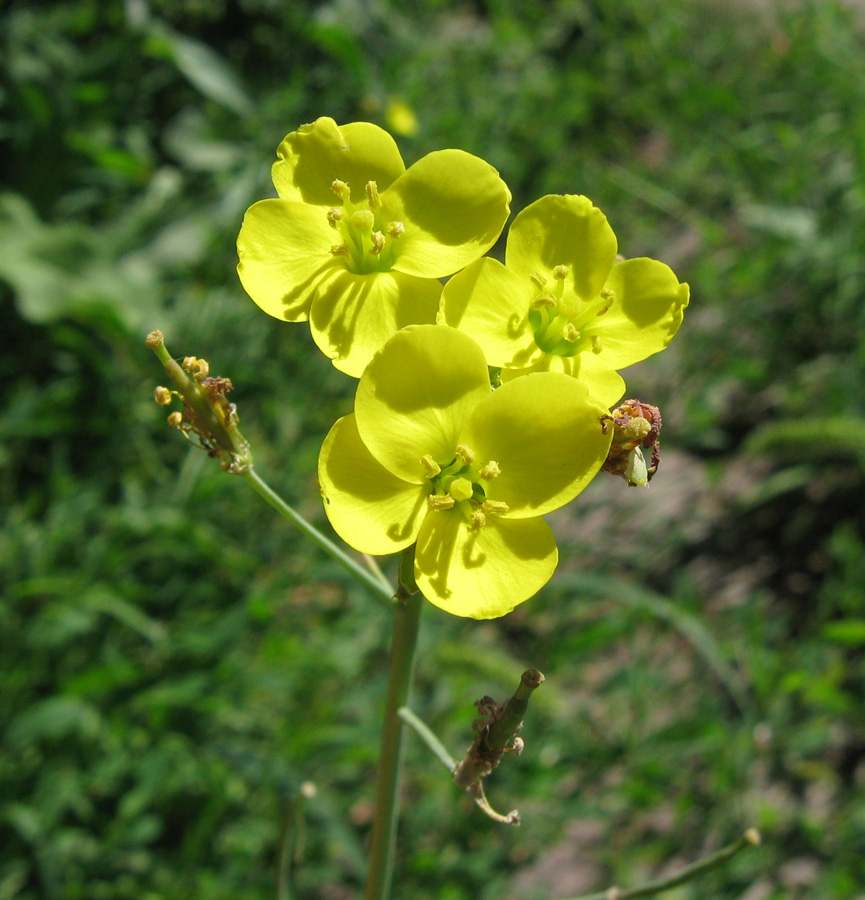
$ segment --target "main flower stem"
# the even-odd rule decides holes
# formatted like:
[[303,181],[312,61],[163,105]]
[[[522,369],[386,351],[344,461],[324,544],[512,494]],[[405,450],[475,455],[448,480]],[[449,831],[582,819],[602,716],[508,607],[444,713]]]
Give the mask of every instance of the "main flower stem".
[[[397,712],[406,705],[409,694],[423,598],[419,593],[413,593],[394,607],[394,624],[389,671],[389,682],[377,778],[374,819],[364,900],[387,900],[390,894],[398,812],[398,794],[400,777],[404,723]],[[413,560],[413,548],[403,552],[403,561]],[[401,574],[405,567],[401,564]]]
[[380,579],[376,577],[366,568],[352,558],[290,506],[264,482],[254,469],[251,467],[241,475],[271,506],[308,536],[352,574],[356,578],[389,604],[394,603],[393,590]]

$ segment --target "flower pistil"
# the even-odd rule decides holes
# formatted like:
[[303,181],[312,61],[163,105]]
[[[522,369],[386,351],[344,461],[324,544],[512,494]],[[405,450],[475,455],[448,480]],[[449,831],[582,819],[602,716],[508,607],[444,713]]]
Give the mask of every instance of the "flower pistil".
[[366,274],[391,270],[394,259],[395,242],[405,233],[405,225],[400,221],[383,222],[379,220],[382,203],[376,182],[370,180],[365,186],[366,201],[358,204],[352,203],[350,185],[338,179],[332,182],[331,189],[338,199],[342,201],[343,207],[332,207],[326,211],[327,220],[331,227],[340,232],[343,242],[331,246],[332,255],[346,258],[348,269],[355,274]]

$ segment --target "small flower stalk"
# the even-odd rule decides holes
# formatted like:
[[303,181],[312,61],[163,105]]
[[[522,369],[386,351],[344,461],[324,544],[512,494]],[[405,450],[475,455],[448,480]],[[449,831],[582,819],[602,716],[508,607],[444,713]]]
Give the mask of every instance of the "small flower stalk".
[[213,458],[218,459],[222,468],[230,474],[243,474],[252,468],[252,454],[248,443],[239,430],[239,419],[235,405],[228,400],[226,395],[233,389],[229,378],[209,376],[209,365],[206,360],[190,356],[184,358],[180,364],[166,350],[163,333],[157,330],[147,336],[146,345],[155,352],[175,386],[174,390],[159,385],[154,392],[154,399],[161,406],[168,406],[176,396],[183,404],[183,411],[172,411],[168,417],[168,424],[179,429],[188,440],[193,440]]
[[[610,415],[603,417],[604,429],[612,431],[612,441],[607,459],[602,466],[602,470],[621,477],[631,486],[646,486],[657,471],[660,461],[659,437],[662,423],[660,409],[635,399],[625,401],[612,411]],[[643,451],[651,449],[651,454],[648,463]]]

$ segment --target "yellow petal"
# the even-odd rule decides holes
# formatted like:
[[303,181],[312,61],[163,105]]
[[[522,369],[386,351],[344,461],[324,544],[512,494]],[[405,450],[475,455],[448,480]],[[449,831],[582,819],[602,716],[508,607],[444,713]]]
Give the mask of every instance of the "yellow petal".
[[400,329],[408,325],[434,323],[442,286],[436,279],[422,279],[396,272],[374,273],[359,275],[344,270],[325,284],[314,299],[310,316],[310,329],[316,344],[338,369],[358,379],[376,352]]
[[405,273],[425,277],[443,277],[451,274],[483,255],[497,241],[509,214],[510,192],[496,170],[483,160],[463,151],[451,149],[430,153],[410,167],[382,196],[384,218],[403,222],[406,230],[395,246],[394,268]]
[[541,518],[516,520],[488,517],[486,526],[472,533],[463,516],[456,510],[429,513],[420,530],[416,554],[415,575],[419,589],[433,604],[454,615],[481,619],[494,618],[504,615],[539,591],[549,580],[556,568],[558,555],[554,537],[547,523]]
[[508,504],[507,518],[525,518],[551,511],[569,502],[587,486],[607,458],[612,432],[604,435],[600,420],[609,410],[590,398],[587,387],[578,380],[563,374],[548,372],[521,377],[505,384],[476,407],[463,440],[475,450],[476,460],[497,460],[501,473],[488,485],[487,498]]
[[329,252],[335,232],[329,227],[325,214],[321,209],[303,204],[279,199],[259,201],[247,210],[237,242],[239,260],[238,273],[244,289],[264,311],[277,318],[295,322],[306,320],[313,294],[318,283],[341,266]]
[[359,437],[354,416],[350,415],[338,420],[326,437],[319,456],[318,475],[327,516],[337,534],[357,551],[378,555],[394,553],[410,545],[416,540],[423,518],[427,511],[426,489],[403,481],[382,467],[372,456]]
[[287,135],[277,149],[278,161],[272,166],[272,179],[280,197],[328,207],[339,205],[330,185],[336,178],[350,185],[352,202],[365,200],[365,186],[368,181],[375,181],[381,193],[406,170],[394,139],[381,128],[370,123],[360,122],[339,127],[332,118],[323,117]]
[[536,353],[534,334],[528,319],[528,312],[536,290],[530,279],[517,276],[496,260],[485,257],[468,266],[448,281],[443,291],[438,321],[457,328],[473,337],[483,347],[489,366],[526,366]]
[[571,267],[575,292],[585,301],[595,301],[615,261],[617,246],[615,235],[604,214],[585,197],[574,195],[547,195],[526,208],[516,217],[509,230],[506,252],[506,266],[518,275],[527,276],[537,272],[547,275],[555,266],[563,265]]
[[587,351],[582,352],[572,357],[563,357],[538,350],[536,355],[530,358],[529,364],[521,368],[503,368],[500,375],[502,383],[507,383],[525,375],[546,372],[560,372],[577,379],[587,387],[589,396],[603,407],[610,408],[623,397],[627,386],[621,375],[604,362],[599,356]]
[[662,262],[646,258],[629,259],[614,266],[606,285],[616,293],[611,309],[599,321],[596,329],[601,338],[602,350],[599,356],[608,366],[618,369],[647,358],[665,348],[680,327],[689,301],[689,285],[680,283],[670,268]]
[[360,380],[355,401],[355,412],[361,437],[376,459],[396,475],[412,483],[422,483],[428,480],[421,458],[428,455],[441,465],[453,460],[461,429],[475,406],[491,393],[486,361],[479,345],[466,335],[443,325],[416,325],[400,330],[373,358]]

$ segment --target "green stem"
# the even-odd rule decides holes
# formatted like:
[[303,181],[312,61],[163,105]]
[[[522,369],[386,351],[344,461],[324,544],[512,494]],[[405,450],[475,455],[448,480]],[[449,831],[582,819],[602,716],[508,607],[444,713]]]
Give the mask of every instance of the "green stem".
[[397,711],[406,705],[411,683],[413,664],[423,598],[421,594],[414,594],[396,606],[389,672],[389,682],[377,778],[374,819],[364,900],[387,900],[390,894],[398,810],[398,796],[404,728]]
[[271,506],[308,536],[361,582],[389,604],[396,606],[393,590],[347,554],[337,545],[312,525],[289,505],[265,483],[252,467],[240,474]]
[[398,709],[398,715],[406,724],[410,726],[448,770],[452,774],[457,764],[437,736],[409,707],[403,706]]
[[666,879],[655,881],[633,889],[625,890],[613,887],[603,891],[571,898],[569,900],[632,900],[657,894],[687,882],[719,866],[733,857],[746,847],[760,844],[760,835],[756,829],[750,827],[738,840],[715,853],[684,868],[677,874]]

